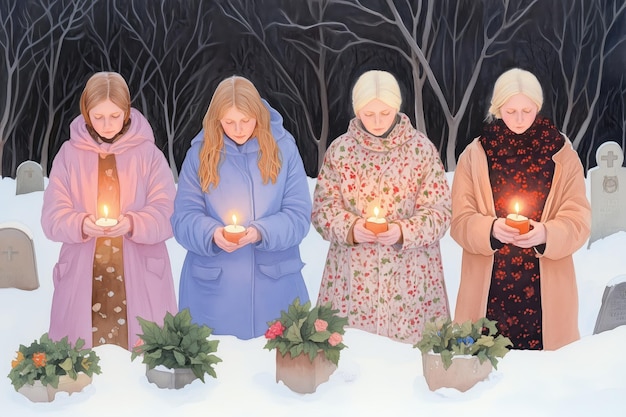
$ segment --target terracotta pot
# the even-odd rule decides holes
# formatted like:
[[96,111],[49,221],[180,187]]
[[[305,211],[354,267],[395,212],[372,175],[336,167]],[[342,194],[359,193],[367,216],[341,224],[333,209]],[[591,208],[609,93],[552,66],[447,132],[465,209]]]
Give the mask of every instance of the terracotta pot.
[[293,359],[288,351],[284,358],[278,350],[276,352],[276,382],[281,381],[294,392],[305,394],[315,392],[317,387],[322,383],[328,381],[332,373],[337,369],[337,365],[327,360],[323,351],[319,352],[311,363],[308,354],[301,354]]
[[84,387],[88,385],[92,382],[92,378],[83,373],[78,373],[76,381],[67,375],[63,375],[59,377],[59,383],[57,389],[48,384],[45,386],[38,380],[31,385],[25,385],[17,391],[33,402],[49,402],[53,401],[57,392],[67,392],[70,396],[72,393],[82,391]]
[[147,367],[146,370],[146,376],[149,382],[153,383],[160,388],[175,389],[179,389],[192,382],[197,378],[191,369],[187,368],[178,368],[172,369],[161,366],[156,367],[151,369]]
[[430,390],[434,391],[443,387],[454,388],[462,392],[466,391],[477,383],[486,379],[492,370],[491,362],[488,359],[481,364],[478,358],[474,356],[453,357],[451,366],[446,370],[439,354],[430,353],[422,354],[423,373]]

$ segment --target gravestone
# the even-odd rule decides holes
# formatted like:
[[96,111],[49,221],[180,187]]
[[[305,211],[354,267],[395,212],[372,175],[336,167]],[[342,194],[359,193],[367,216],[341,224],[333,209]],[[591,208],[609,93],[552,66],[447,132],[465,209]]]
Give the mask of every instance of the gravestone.
[[25,290],[33,290],[39,288],[39,283],[32,235],[25,225],[14,222],[0,223],[0,288],[15,288]]
[[626,168],[622,167],[624,156],[620,145],[612,141],[601,144],[596,153],[597,166],[589,170],[591,194],[591,210],[592,220],[590,237],[588,243],[588,249],[594,241],[603,238],[619,231],[626,231]]
[[43,169],[39,163],[32,161],[23,161],[18,167],[16,173],[16,195],[24,194],[37,191],[43,191],[44,189]]
[[610,281],[605,289],[602,299],[602,304],[599,312],[594,330],[594,334],[613,329],[621,325],[626,325],[626,275],[620,275]]

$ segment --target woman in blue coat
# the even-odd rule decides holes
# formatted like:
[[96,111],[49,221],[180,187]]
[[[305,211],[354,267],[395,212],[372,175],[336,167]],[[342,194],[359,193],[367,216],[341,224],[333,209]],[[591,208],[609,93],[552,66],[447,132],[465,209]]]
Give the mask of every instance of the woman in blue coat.
[[[203,129],[192,141],[181,170],[173,215],[171,221],[176,239],[188,252],[182,268],[179,292],[179,309],[189,308],[194,322],[207,325],[217,334],[233,335],[244,340],[263,335],[267,329],[267,323],[275,319],[298,297],[303,304],[310,299],[301,273],[303,265],[298,246],[310,229],[311,200],[303,164],[293,137],[282,125],[282,117],[263,100],[252,83],[245,78],[234,76],[222,81],[217,87],[203,121]],[[245,233],[236,244],[224,238],[224,227],[234,222],[245,227]]]

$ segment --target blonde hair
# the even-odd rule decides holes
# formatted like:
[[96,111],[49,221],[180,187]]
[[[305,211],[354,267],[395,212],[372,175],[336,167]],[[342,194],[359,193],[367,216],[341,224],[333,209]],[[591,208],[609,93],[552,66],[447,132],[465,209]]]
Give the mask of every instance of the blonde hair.
[[377,99],[394,108],[399,112],[402,102],[401,91],[398,83],[395,77],[388,72],[376,70],[372,70],[364,73],[359,77],[352,90],[352,102],[354,114],[357,115],[360,110],[372,100]]
[[99,72],[92,75],[88,80],[85,86],[80,99],[80,111],[88,126],[92,126],[89,115],[89,111],[99,104],[108,99],[124,111],[124,123],[126,123],[130,117],[131,103],[129,88],[125,80],[119,73],[113,72]]
[[256,137],[259,144],[258,165],[264,184],[271,180],[275,184],[281,165],[278,146],[271,132],[270,119],[270,112],[264,104],[255,86],[248,79],[238,76],[232,76],[220,82],[215,91],[203,120],[204,142],[200,152],[200,163],[198,174],[203,192],[209,192],[210,186],[217,187],[220,181],[218,167],[221,161],[224,144],[224,131],[220,122],[221,118],[232,106],[249,117],[256,119],[256,125],[251,137]]
[[543,95],[541,85],[536,77],[530,72],[518,68],[514,68],[505,72],[499,76],[495,83],[492,97],[488,113],[487,119],[491,121],[495,118],[500,120],[501,116],[500,109],[508,99],[517,94],[523,94],[536,104],[539,112],[543,103]]

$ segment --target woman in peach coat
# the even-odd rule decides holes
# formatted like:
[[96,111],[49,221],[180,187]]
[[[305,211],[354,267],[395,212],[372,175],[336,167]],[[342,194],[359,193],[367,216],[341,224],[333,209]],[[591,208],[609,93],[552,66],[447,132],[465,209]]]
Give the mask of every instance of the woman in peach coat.
[[[581,163],[569,140],[557,130],[550,120],[538,115],[543,100],[541,86],[533,74],[518,68],[503,73],[495,84],[490,113],[492,121],[486,124],[482,135],[469,144],[459,159],[452,186],[452,212],[451,235],[463,248],[460,286],[455,312],[455,322],[462,322],[485,317],[498,321],[499,331],[511,339],[516,349],[557,349],[579,338],[578,321],[578,295],[572,255],[585,243],[589,236],[591,215]],[[514,211],[516,201],[521,214],[528,216],[531,230],[523,235],[517,229],[506,224],[505,217]]]

